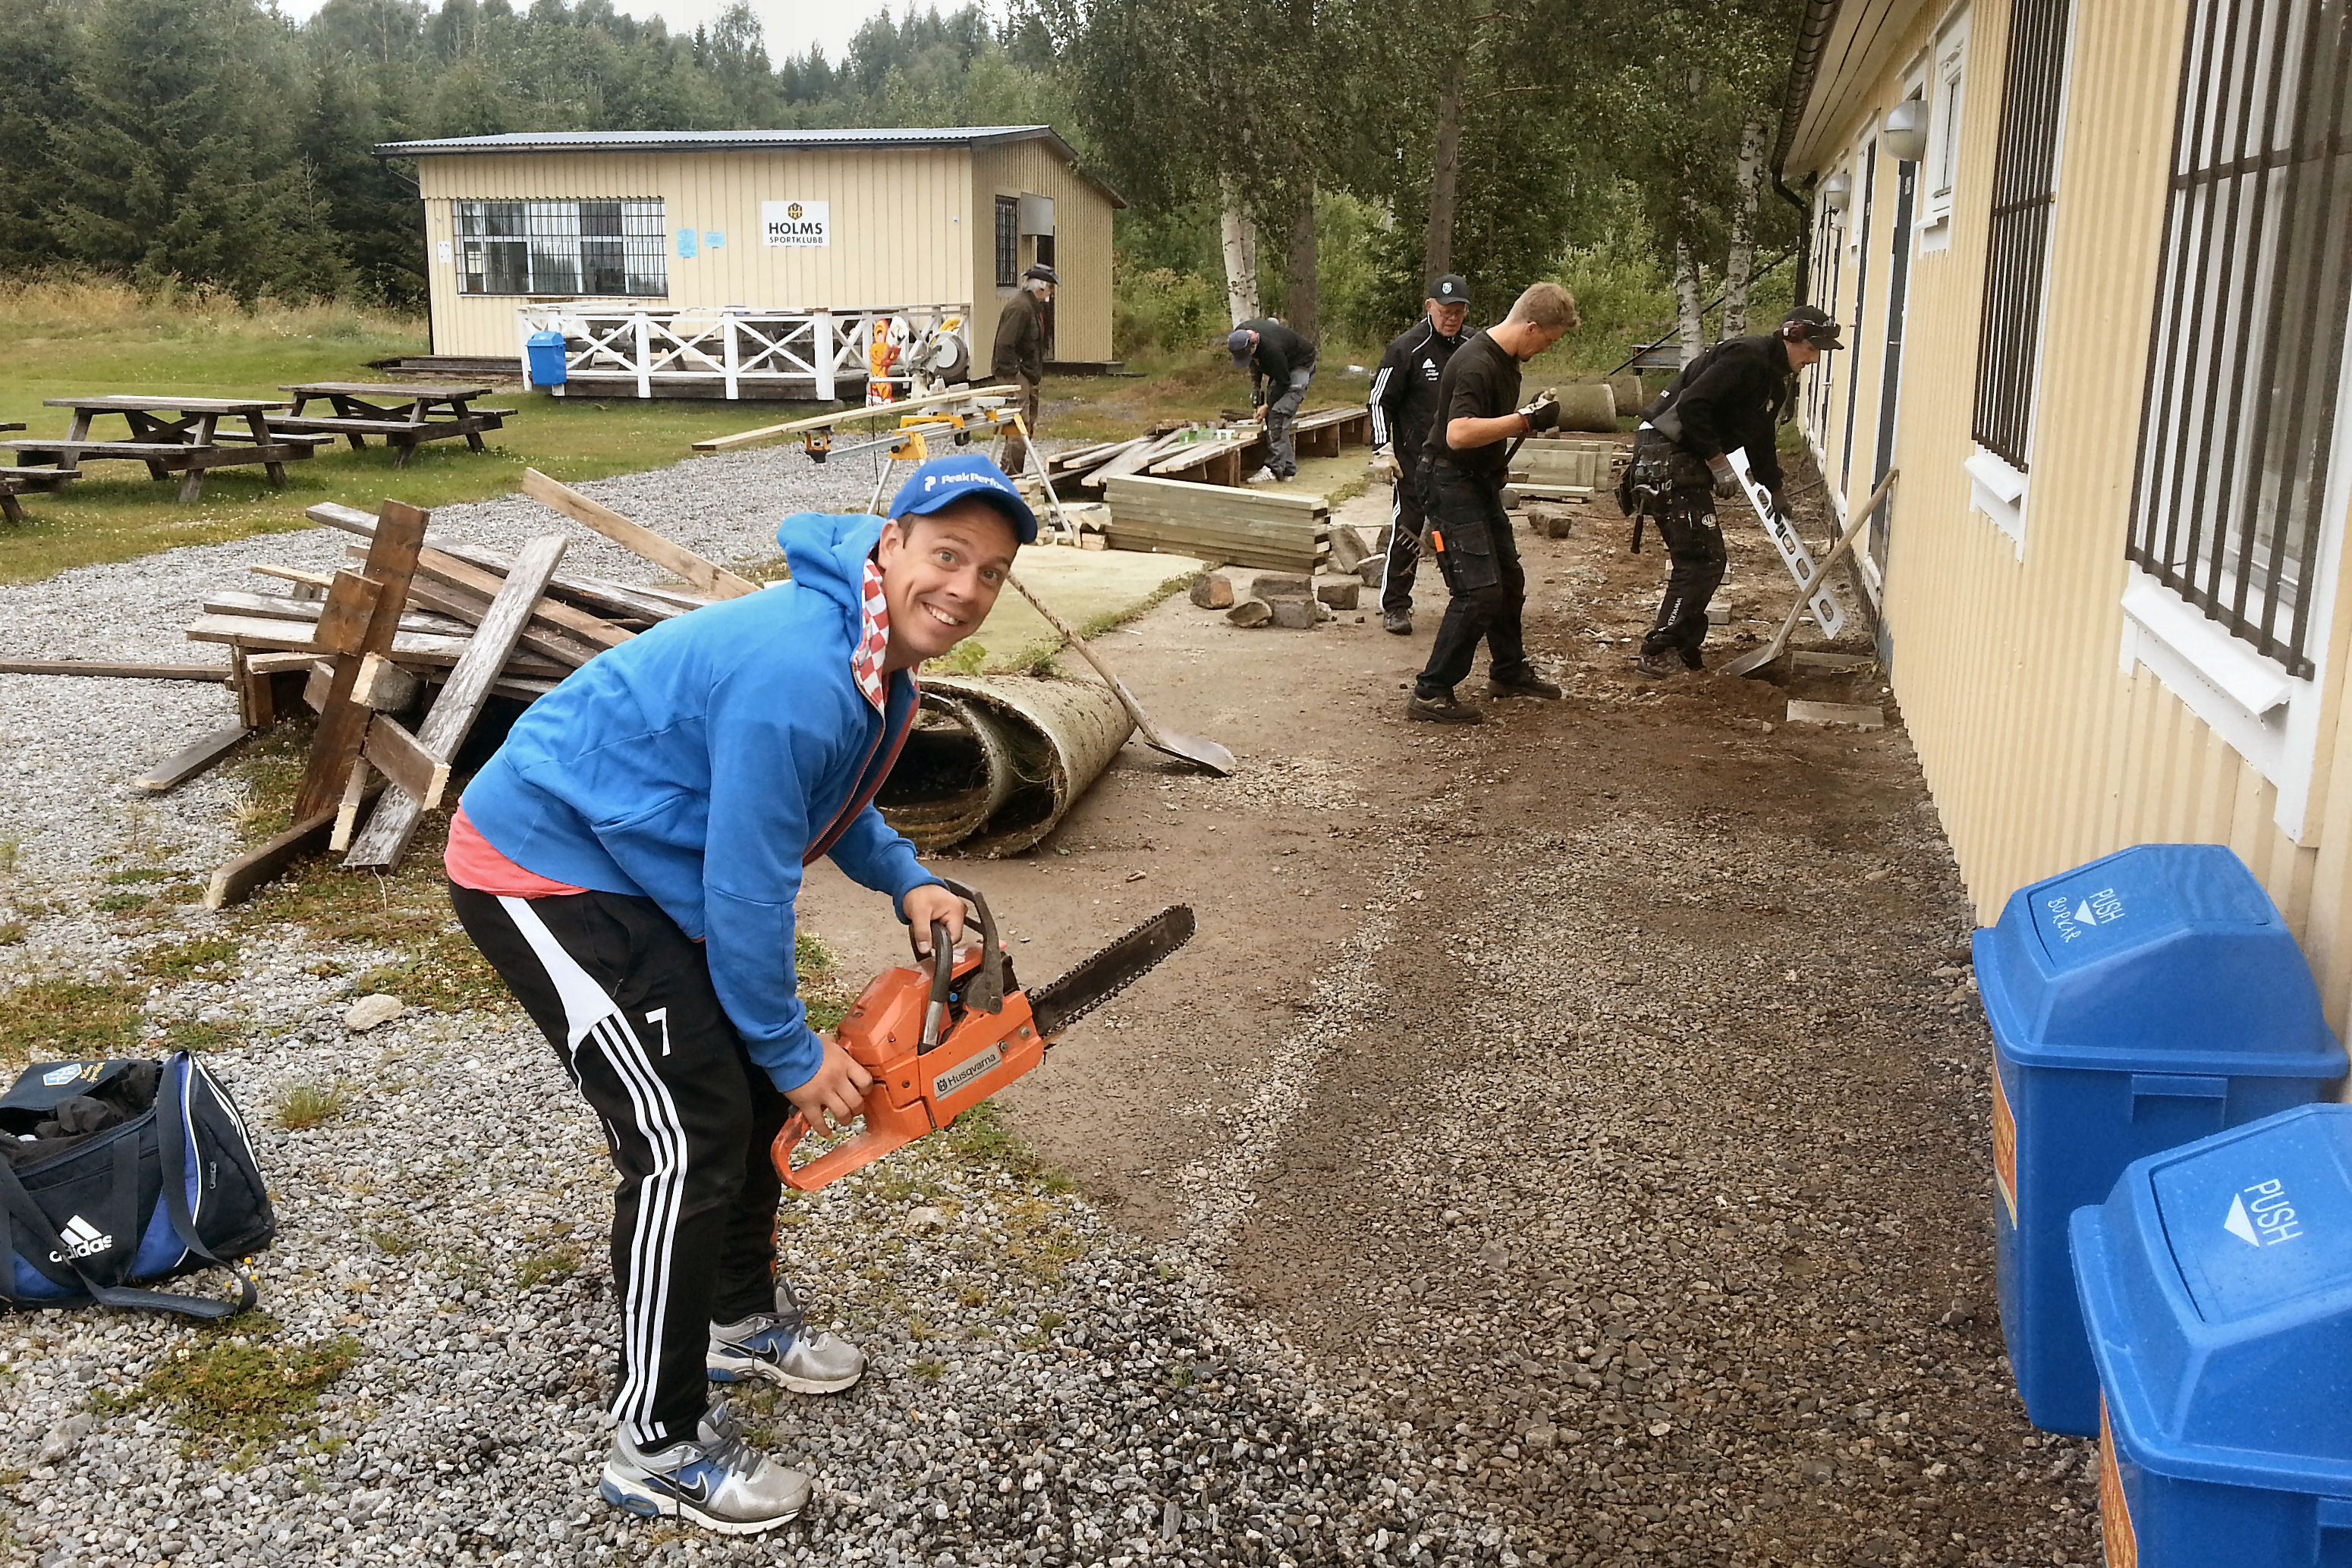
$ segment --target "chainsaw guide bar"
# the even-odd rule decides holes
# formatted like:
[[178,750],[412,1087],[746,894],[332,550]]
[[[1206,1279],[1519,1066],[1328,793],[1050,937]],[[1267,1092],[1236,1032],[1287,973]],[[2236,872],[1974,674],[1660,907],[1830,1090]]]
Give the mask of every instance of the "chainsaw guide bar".
[[1194,913],[1188,904],[1167,907],[1084,960],[1054,981],[1027,994],[1038,1033],[1049,1040],[1105,1001],[1122,991],[1187,942],[1195,931]]

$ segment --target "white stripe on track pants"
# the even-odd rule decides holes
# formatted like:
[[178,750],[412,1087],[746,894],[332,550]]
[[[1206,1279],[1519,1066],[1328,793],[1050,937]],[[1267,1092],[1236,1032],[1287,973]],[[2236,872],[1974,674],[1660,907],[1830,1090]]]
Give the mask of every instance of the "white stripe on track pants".
[[451,903],[464,928],[548,1039],[601,1122],[617,1174],[610,1249],[622,1330],[613,1413],[634,1442],[647,1449],[693,1436],[709,1397],[706,1366],[709,1324],[773,1310],[774,1221],[781,1185],[770,1161],[770,1145],[792,1108],[750,1056],[716,998],[703,951],[649,900],[596,892],[534,899],[495,896],[452,885]]

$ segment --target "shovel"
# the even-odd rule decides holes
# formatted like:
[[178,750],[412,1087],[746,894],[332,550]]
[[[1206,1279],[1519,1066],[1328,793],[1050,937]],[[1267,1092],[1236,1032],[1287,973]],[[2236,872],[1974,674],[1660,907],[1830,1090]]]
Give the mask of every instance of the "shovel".
[[[1780,656],[1797,623],[1806,612],[1812,595],[1802,591],[1770,643],[1722,666],[1727,674],[1748,677],[1767,667]],[[1898,478],[1899,470],[1890,470],[1861,507],[1852,515],[1853,519],[1832,552],[1820,563],[1815,579],[1816,584],[1847,555]]]
[[1007,580],[1107,682],[1147,744],[1156,750],[1193,763],[1223,778],[1232,774],[1235,760],[1229,749],[1211,740],[1164,730],[1156,726],[1125,685],[1080,635],[1017,577],[1007,573]]

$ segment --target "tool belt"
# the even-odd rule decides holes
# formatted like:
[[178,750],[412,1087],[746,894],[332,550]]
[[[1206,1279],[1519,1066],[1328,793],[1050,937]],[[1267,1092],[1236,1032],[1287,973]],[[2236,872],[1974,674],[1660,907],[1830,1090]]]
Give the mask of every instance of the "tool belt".
[[[1494,524],[1476,504],[1477,492],[1486,487],[1485,482],[1445,464],[1432,462],[1422,468],[1424,529],[1422,537],[1423,557],[1434,561],[1450,592],[1460,595],[1496,586],[1501,582],[1500,546],[1493,536]],[[1491,497],[1495,513],[1500,514],[1499,497]]]
[[1706,463],[1679,447],[1656,426],[1638,432],[1632,457],[1621,477],[1616,495],[1621,508],[1632,520],[1632,551],[1640,553],[1645,518],[1666,517],[1670,508],[1687,510],[1694,497],[1698,499],[1697,512],[1708,510],[1712,496],[1712,477]]

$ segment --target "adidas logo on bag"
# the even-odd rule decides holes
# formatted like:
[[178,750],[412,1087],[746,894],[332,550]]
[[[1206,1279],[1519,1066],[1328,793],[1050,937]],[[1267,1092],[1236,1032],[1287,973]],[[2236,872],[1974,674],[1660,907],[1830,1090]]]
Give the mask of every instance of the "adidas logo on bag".
[[[61,1235],[67,1246],[67,1252],[74,1259],[87,1258],[111,1249],[114,1243],[113,1236],[102,1233],[78,1214],[69,1218],[61,1228]],[[67,1261],[67,1256],[52,1251],[49,1261],[61,1263]]]

